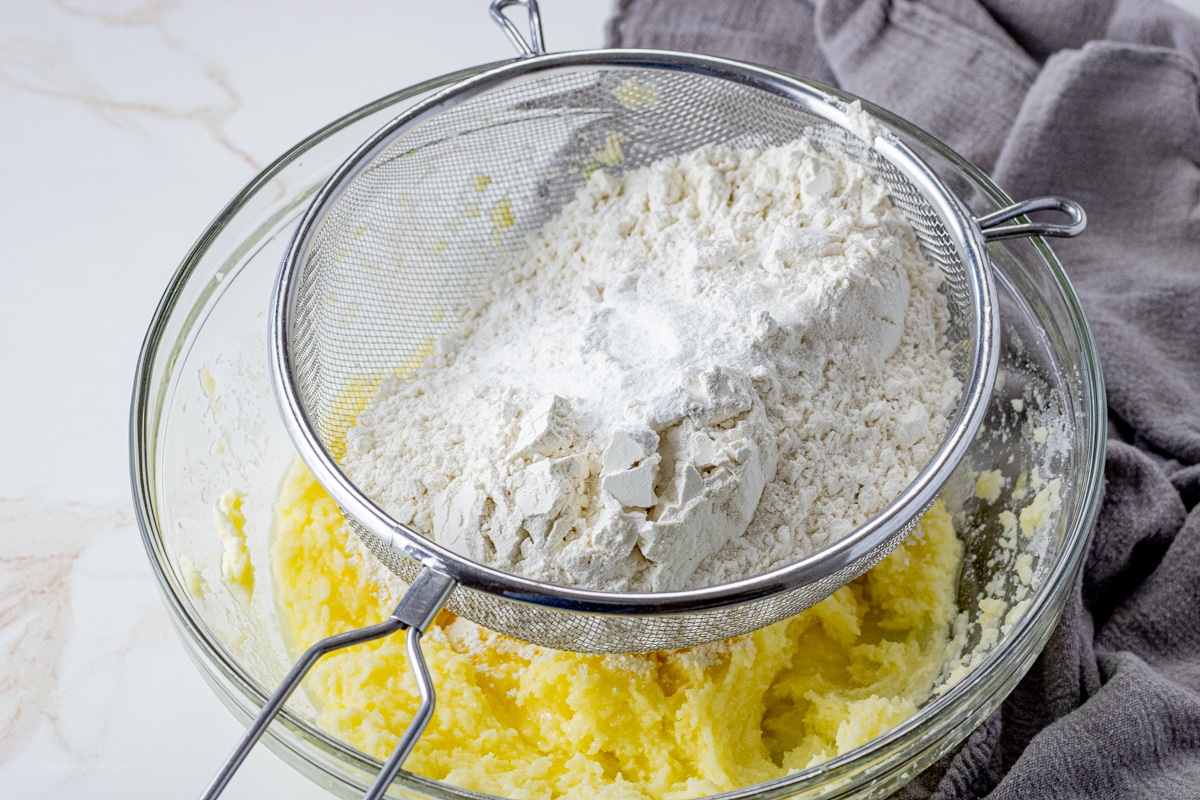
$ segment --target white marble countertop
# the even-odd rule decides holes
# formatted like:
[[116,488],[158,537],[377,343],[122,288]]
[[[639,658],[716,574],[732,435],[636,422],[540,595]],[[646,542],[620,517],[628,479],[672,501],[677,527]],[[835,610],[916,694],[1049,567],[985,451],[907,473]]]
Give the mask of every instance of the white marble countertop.
[[[0,311],[0,401],[3,449],[0,468],[0,796],[8,798],[74,797],[103,798],[196,797],[243,730],[194,669],[168,621],[133,517],[128,464],[128,414],[136,356],[157,301],[190,245],[227,201],[277,155],[324,124],[377,97],[432,76],[514,55],[511,46],[487,15],[487,0],[356,0],[352,2],[145,0],[30,2],[0,3]],[[542,4],[547,45],[554,50],[600,47],[610,3],[596,0],[554,0]],[[261,747],[254,752],[223,797],[321,798],[330,796]]]
[[[169,625],[133,516],[128,469],[128,414],[135,359],[158,298],[187,249],[229,198],[278,154],[333,118],[396,89],[465,66],[512,56],[510,45],[487,17],[485,0],[356,0],[352,2],[192,0],[0,1],[0,330],[0,442],[0,795],[13,798],[74,797],[101,798],[194,797],[202,790],[243,729],[203,682]],[[548,0],[542,4],[548,46],[554,50],[600,47],[609,3],[602,0]],[[225,792],[227,798],[320,798],[328,795],[260,747]],[[1200,13],[1200,0],[1176,1]]]

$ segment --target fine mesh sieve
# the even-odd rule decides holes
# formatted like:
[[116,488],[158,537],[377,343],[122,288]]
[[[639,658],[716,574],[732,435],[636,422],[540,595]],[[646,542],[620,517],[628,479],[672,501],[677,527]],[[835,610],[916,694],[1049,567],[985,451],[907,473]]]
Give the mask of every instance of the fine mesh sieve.
[[[360,537],[383,563],[410,583],[427,564],[459,582],[447,604],[452,611],[507,635],[560,649],[606,652],[669,649],[740,634],[799,612],[873,565],[897,543],[934,498],[974,434],[994,372],[992,290],[977,237],[955,199],[936,185],[896,139],[867,123],[861,138],[843,101],[748,67],[681,55],[611,52],[531,58],[452,89],[385,128],[350,161],[320,195],[298,233],[278,287],[274,332],[280,393],[304,459],[343,507]],[[572,199],[591,170],[627,171],[710,144],[762,148],[802,137],[864,165],[911,223],[924,254],[941,274],[950,317],[946,337],[955,375],[964,387],[941,449],[915,482],[874,520],[835,546],[805,559],[774,578],[754,579],[725,592],[675,592],[643,597],[549,586],[479,566],[397,522],[341,473],[338,463],[347,430],[384,375],[419,362],[433,340],[461,325],[459,313],[491,285],[506,256],[522,251],[526,238]],[[480,180],[501,206],[478,208]],[[575,614],[580,605],[608,614]]]
[[[322,653],[409,627],[408,650],[424,703],[367,797],[380,797],[432,713],[433,689],[419,649],[419,637],[442,606],[486,627],[532,643],[573,651],[630,652],[676,648],[745,633],[803,611],[875,564],[903,540],[957,466],[980,424],[995,376],[998,328],[993,318],[993,289],[983,244],[989,239],[1021,235],[1076,235],[1083,227],[1082,210],[1062,198],[1041,198],[975,221],[935,174],[896,137],[841,97],[776,72],[725,60],[677,53],[619,50],[543,55],[535,0],[495,0],[492,12],[527,56],[452,87],[423,102],[384,127],[347,160],[317,195],[295,234],[279,276],[271,314],[272,370],[284,422],[304,461],[345,512],[346,519],[375,556],[411,586],[388,622],[313,645],[285,680],[205,796],[214,798],[305,671]],[[803,137],[864,166],[910,223],[932,268],[940,270],[949,313],[946,340],[954,373],[964,386],[940,447],[917,478],[872,519],[838,542],[790,565],[735,583],[673,593],[612,593],[555,585],[509,574],[461,556],[393,519],[340,471],[346,433],[385,375],[417,365],[436,338],[456,329],[465,310],[533,233],[572,199],[592,170],[621,173],[709,145],[766,148]],[[1031,210],[1053,208],[1070,214],[1071,225],[997,225]],[[526,44],[500,10],[515,3],[529,8],[533,46]],[[481,183],[494,203],[480,207]]]

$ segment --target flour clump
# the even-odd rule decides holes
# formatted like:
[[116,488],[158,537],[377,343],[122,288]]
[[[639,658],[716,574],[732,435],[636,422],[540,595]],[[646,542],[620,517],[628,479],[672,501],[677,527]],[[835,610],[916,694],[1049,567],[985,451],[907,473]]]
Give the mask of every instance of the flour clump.
[[960,389],[941,341],[949,312],[937,288],[941,277],[921,254],[910,226],[861,166],[802,140],[765,150],[708,147],[616,176],[597,170],[574,198],[499,269],[488,290],[416,370],[386,381],[349,431],[343,465],[348,476],[393,517],[478,562],[553,583],[619,591],[668,591],[710,585],[758,574],[825,547],[869,519],[910,483],[936,450]]

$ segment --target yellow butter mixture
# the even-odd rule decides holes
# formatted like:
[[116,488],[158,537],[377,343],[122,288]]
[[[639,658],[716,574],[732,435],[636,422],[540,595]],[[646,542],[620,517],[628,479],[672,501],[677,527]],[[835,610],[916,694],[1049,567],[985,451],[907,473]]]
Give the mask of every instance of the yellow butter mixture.
[[[404,768],[467,789],[513,798],[692,798],[767,781],[845,753],[910,717],[929,693],[945,664],[962,549],[947,513],[939,501],[901,546],[871,571],[800,615],[726,642],[652,654],[599,656],[560,652],[515,641],[443,612],[421,643],[438,691],[435,715]],[[276,601],[294,655],[322,637],[381,621],[399,598],[345,526],[337,507],[298,460],[281,483],[271,547]],[[362,751],[386,758],[417,706],[416,689],[405,658],[403,633],[323,658],[303,685],[324,729]]]

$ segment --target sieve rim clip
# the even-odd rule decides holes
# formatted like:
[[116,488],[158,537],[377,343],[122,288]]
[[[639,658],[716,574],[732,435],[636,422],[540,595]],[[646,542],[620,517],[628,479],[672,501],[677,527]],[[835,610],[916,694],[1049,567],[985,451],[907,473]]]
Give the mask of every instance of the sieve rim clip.
[[[490,16],[503,30],[518,52],[520,58],[546,54],[542,25],[537,0],[493,0],[489,9]],[[527,10],[530,37],[528,41],[523,37],[517,27],[503,12],[509,6],[524,6]]]
[[[977,219],[976,222],[986,242],[1015,238],[1038,236],[1062,238],[1074,238],[1083,232],[1087,224],[1087,218],[1084,209],[1075,201],[1059,196],[1043,196],[1014,203]],[[1068,216],[1069,223],[1058,223],[1027,221],[1012,225],[1001,224],[1037,211],[1058,211]]]

